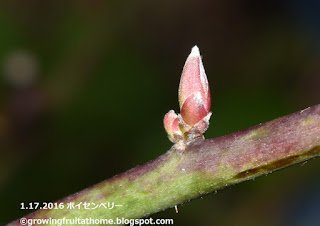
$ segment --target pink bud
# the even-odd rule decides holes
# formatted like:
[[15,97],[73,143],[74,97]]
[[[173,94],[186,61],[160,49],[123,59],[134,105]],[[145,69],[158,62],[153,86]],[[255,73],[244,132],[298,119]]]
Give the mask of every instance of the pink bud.
[[181,114],[175,114],[173,110],[169,111],[165,116],[164,121],[164,125],[171,141],[177,143],[181,141],[188,142],[199,137],[204,137],[203,135],[209,125],[209,120],[211,116],[210,108],[211,106],[211,99],[209,85],[202,62],[199,50],[197,46],[194,46],[184,65],[179,87],[179,102]]
[[211,100],[210,91],[207,78],[202,62],[199,50],[197,46],[194,46],[191,52],[186,61],[182,74],[180,82],[179,91],[179,100],[181,115],[184,122],[189,125],[192,126],[200,121],[209,114],[211,105]]
[[197,92],[199,92],[202,99],[202,103],[207,112],[211,111],[210,110],[211,104],[211,100],[210,91],[206,74],[203,65],[198,47],[194,46],[189,56],[188,57],[184,66],[180,82],[179,91],[179,100],[180,108],[181,110],[185,102],[189,97]]
[[182,139],[182,133],[180,130],[179,124],[179,120],[177,114],[172,110],[171,110],[165,115],[164,120],[164,126],[170,140],[174,143],[175,143],[180,139]]

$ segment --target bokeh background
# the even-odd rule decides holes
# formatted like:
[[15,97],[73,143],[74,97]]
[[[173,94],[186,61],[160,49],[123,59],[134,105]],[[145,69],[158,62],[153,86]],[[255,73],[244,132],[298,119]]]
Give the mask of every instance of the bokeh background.
[[[211,138],[237,131],[302,109],[319,103],[320,97],[320,1],[258,1],[250,0],[146,1],[20,1],[15,0],[0,2],[0,226],[27,214],[28,210],[20,210],[20,202],[54,201],[157,157],[170,148],[171,144],[167,138],[162,123],[163,116],[170,109],[178,110],[177,91],[180,76],[184,62],[193,45],[199,45],[212,92],[212,106],[213,116],[206,137]],[[320,160],[316,159],[255,180],[243,183],[179,206],[179,215],[172,208],[152,216],[159,218],[173,218],[176,225],[320,225]]]

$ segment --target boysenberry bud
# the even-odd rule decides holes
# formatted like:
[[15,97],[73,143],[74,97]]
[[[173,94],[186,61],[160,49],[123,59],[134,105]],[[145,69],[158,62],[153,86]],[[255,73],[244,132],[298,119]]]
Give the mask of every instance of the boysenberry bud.
[[194,46],[189,56],[188,57],[184,66],[180,82],[179,91],[179,103],[180,107],[181,115],[185,123],[192,126],[198,122],[203,118],[208,115],[210,111],[211,103],[211,99],[209,86],[198,47]]
[[[173,111],[169,111],[165,117],[165,121],[168,114],[170,113],[170,119],[172,120],[170,132],[165,125],[169,137],[174,138],[173,134],[178,134],[182,137],[184,141],[190,141],[198,137],[203,137],[204,132],[206,131],[209,125],[209,120],[211,116],[210,108],[211,106],[211,99],[209,86],[198,47],[194,46],[184,65],[179,87],[179,96],[180,114],[176,115]],[[180,140],[174,139],[169,139],[175,143],[176,143]],[[176,126],[177,120],[179,125],[178,128]],[[175,125],[173,130],[172,125]]]
[[171,110],[165,115],[164,120],[164,126],[170,140],[171,141],[175,144],[178,140],[182,140],[182,133],[180,130],[179,124],[179,120],[177,114],[172,110]]

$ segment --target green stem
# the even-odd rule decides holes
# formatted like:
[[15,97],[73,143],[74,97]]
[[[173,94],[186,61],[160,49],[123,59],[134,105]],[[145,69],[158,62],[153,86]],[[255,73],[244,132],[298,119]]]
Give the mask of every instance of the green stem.
[[[204,140],[200,139],[192,142],[182,151],[173,146],[169,151],[158,158],[70,196],[58,201],[65,204],[63,209],[39,210],[25,217],[29,218],[73,218],[77,217],[86,218],[105,219],[128,218],[141,218],[174,206],[232,184],[238,183],[282,168],[318,156],[320,152],[320,104],[296,113],[225,136],[213,139]],[[67,204],[71,202],[78,203],[90,203],[90,208],[103,203],[122,205],[111,209],[99,208],[88,210],[81,204],[80,209],[67,209]],[[18,220],[10,225],[19,225]]]

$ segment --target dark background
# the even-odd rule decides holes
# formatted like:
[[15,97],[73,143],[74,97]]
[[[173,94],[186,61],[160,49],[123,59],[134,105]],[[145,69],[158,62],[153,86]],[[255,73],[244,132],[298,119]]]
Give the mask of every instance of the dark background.
[[[157,157],[170,148],[171,144],[167,138],[162,123],[163,116],[170,109],[178,110],[177,90],[181,72],[186,58],[195,44],[199,46],[212,92],[212,119],[206,137],[211,138],[237,131],[302,109],[319,103],[320,95],[320,30],[319,1],[229,1],[221,0],[173,1],[169,0],[155,1],[14,1],[0,2],[0,224],[2,225],[27,214],[27,210],[20,210],[20,202],[54,201]],[[320,160],[316,159],[255,180],[243,183],[179,206],[179,215],[171,208],[151,217],[173,218],[176,225],[318,225],[320,221]]]

